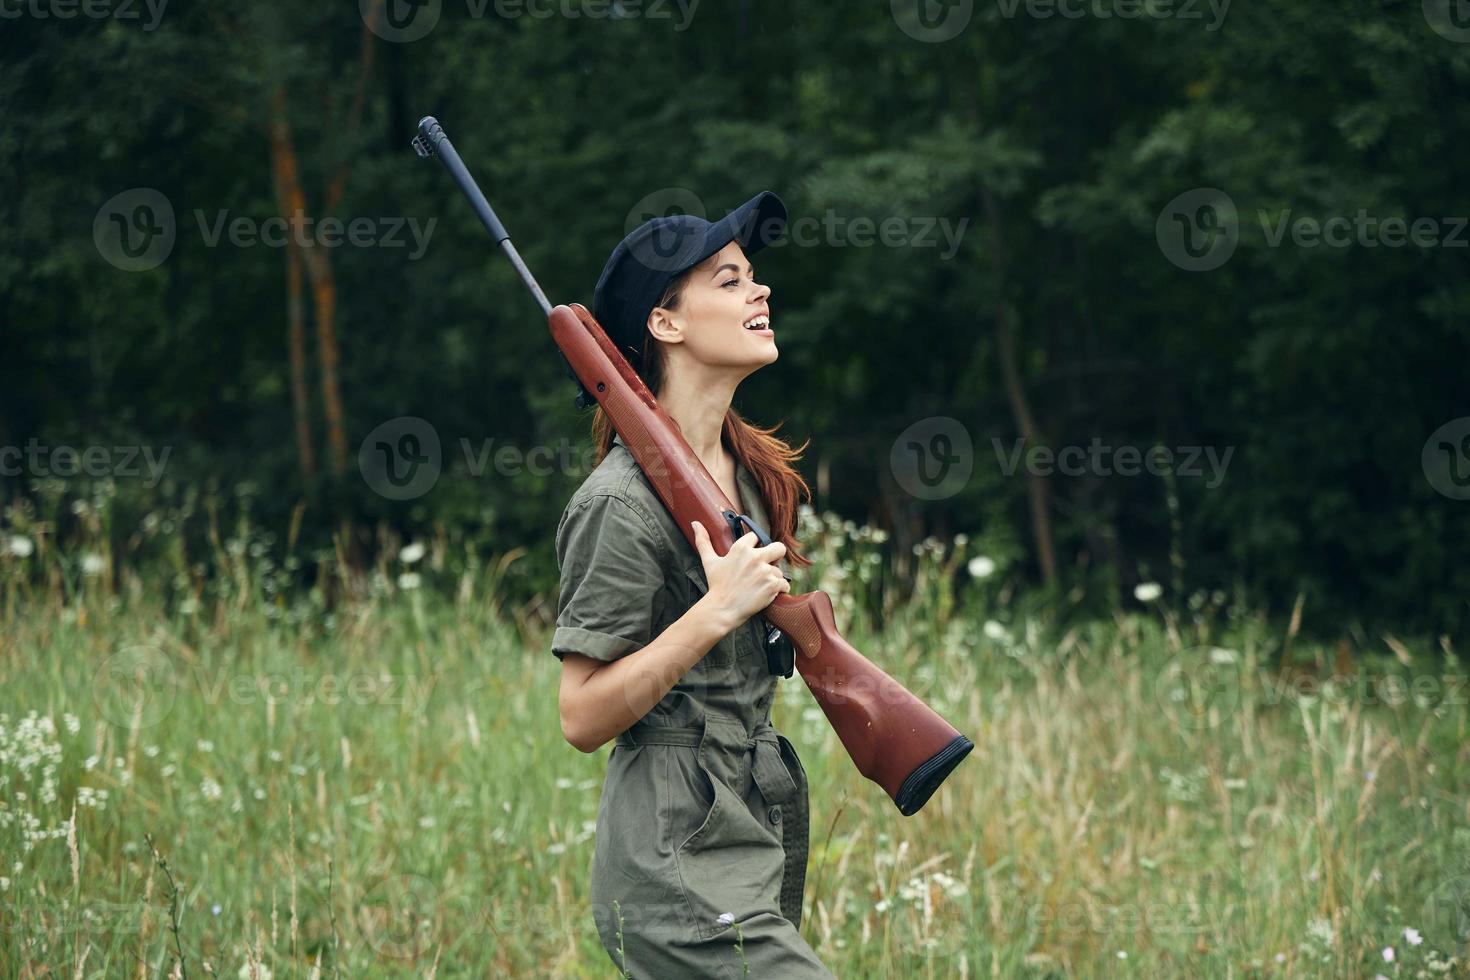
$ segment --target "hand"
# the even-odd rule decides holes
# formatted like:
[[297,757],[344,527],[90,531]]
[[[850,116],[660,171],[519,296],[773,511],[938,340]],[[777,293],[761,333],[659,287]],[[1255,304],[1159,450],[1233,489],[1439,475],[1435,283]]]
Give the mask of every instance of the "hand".
[[714,550],[706,530],[699,521],[694,521],[695,542],[708,582],[707,599],[716,607],[727,613],[737,625],[764,609],[781,593],[790,591],[790,584],[775,563],[786,555],[786,546],[778,541],[762,547],[756,547],[757,537],[754,532],[748,532],[736,540],[725,556],[719,556]]

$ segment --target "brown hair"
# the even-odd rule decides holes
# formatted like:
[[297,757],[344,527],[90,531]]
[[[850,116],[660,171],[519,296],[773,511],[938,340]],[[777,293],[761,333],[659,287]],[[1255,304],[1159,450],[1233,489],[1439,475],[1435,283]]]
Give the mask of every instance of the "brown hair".
[[[799,543],[795,535],[799,498],[811,499],[811,489],[791,463],[800,459],[810,440],[795,450],[774,434],[780,425],[766,429],[754,425],[742,417],[733,407],[727,410],[722,429],[722,440],[753,475],[765,503],[771,526],[766,529],[772,541],[780,541],[787,547],[786,560],[794,567],[807,567],[813,562],[799,551]],[[665,348],[644,328],[640,375],[656,398],[661,389],[667,366]],[[593,440],[597,448],[596,459],[599,464],[612,447],[615,430],[603,408],[597,405],[592,422]],[[673,278],[657,306],[671,310],[677,309],[684,289],[696,270],[692,268]]]

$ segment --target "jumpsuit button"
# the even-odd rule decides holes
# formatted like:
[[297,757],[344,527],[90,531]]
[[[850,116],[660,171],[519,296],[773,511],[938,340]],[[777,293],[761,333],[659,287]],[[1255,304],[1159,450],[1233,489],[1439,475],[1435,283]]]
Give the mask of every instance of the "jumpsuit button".
[[768,817],[771,823],[776,824],[780,822],[781,818],[781,811],[779,806],[771,806],[768,812]]

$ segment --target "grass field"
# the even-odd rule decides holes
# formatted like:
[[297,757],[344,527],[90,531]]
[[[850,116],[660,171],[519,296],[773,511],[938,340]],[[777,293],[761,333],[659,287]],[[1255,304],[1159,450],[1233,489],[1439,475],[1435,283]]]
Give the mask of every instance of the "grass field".
[[[615,976],[589,918],[587,880],[606,748],[584,756],[561,740],[543,609],[502,610],[494,600],[503,567],[472,563],[450,575],[441,543],[376,571],[350,601],[280,591],[249,549],[225,542],[208,589],[132,574],[121,558],[10,552],[0,559],[0,904],[0,976],[156,977],[184,968],[189,976]],[[1384,655],[1351,657],[1203,596],[1074,626],[967,576],[963,542],[931,542],[904,563],[913,596],[888,602],[880,630],[849,601],[838,602],[852,641],[972,737],[977,748],[918,816],[902,818],[882,791],[859,776],[798,678],[785,682],[774,718],[797,746],[810,777],[813,812],[804,935],[841,977],[1416,977],[1461,975],[1470,925],[1470,766],[1463,671],[1451,650],[1372,636],[1361,645]],[[881,538],[827,521],[818,564],[794,591],[824,585],[835,595],[876,588]]]

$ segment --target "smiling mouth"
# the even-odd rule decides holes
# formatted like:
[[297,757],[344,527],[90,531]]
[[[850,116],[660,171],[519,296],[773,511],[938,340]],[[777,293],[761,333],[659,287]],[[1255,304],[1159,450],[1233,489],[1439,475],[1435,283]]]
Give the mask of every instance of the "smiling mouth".
[[759,314],[748,321],[743,325],[746,330],[754,331],[771,330],[770,323],[770,316],[767,314]]

